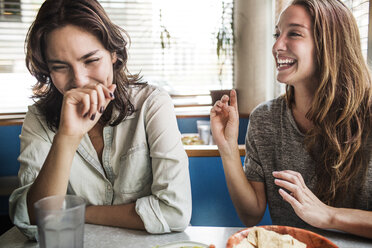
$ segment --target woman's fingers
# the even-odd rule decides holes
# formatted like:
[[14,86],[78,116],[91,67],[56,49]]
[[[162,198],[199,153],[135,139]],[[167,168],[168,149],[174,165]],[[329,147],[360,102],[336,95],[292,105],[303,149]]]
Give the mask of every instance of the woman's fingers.
[[305,187],[306,185],[301,174],[298,172],[290,170],[286,170],[283,172],[290,174],[298,180],[301,184],[301,185]]
[[90,90],[88,94],[89,95],[89,99],[90,107],[89,116],[90,120],[94,120],[97,112],[98,110],[99,103],[98,102],[98,92],[95,90]]
[[238,112],[237,96],[236,92],[233,88],[230,92],[230,105],[235,108],[236,112]]
[[291,196],[295,198],[300,202],[302,203],[303,202],[308,190],[306,185],[301,174],[297,172],[289,170],[286,170],[282,171],[275,171],[272,173],[275,178],[274,183],[280,187],[285,189],[291,192]]
[[[303,200],[303,195],[304,193],[302,187],[293,183],[283,180],[279,179],[275,179],[274,182],[276,185],[289,191],[290,193],[291,191],[291,197],[297,198],[296,199],[300,202],[304,201]],[[280,189],[279,191],[282,190],[284,189]]]
[[116,84],[112,84],[107,87],[107,88],[109,92],[108,93],[108,97],[107,96],[105,97],[109,98],[112,100],[115,98],[114,93],[116,89],[117,85],[116,87]]
[[99,93],[94,89],[84,88],[81,88],[77,89],[73,89],[72,91],[72,95],[77,98],[77,100],[81,106],[82,112],[81,112],[84,118],[88,118],[92,120],[94,120],[96,115],[99,110],[99,107],[100,103],[98,99],[99,99]]
[[286,201],[291,204],[291,206],[295,209],[300,208],[301,206],[300,200],[299,202],[298,199],[296,199],[293,195],[289,194],[285,191],[283,189],[279,189],[279,193],[285,201]]
[[[114,95],[113,93],[116,88],[116,85],[112,87],[110,89],[102,84],[96,84],[94,88],[95,91],[92,91],[97,93],[97,111],[101,114],[103,113],[107,106],[109,102],[113,99],[114,99]],[[93,102],[94,100],[94,95],[91,98]],[[93,108],[95,107],[93,106],[92,106]]]
[[223,95],[221,98],[220,102],[225,105],[228,105],[229,100],[229,96],[227,95]]
[[274,177],[288,181],[294,183],[303,187],[306,187],[306,185],[301,174],[297,172],[289,170],[286,170],[282,171],[275,171],[272,173]]
[[72,89],[65,94],[65,97],[67,105],[71,105],[70,104],[77,106],[77,110],[81,115],[84,118],[88,117],[90,113],[91,103],[89,94],[86,93],[76,89]]
[[95,92],[97,92],[97,111],[101,114],[103,113],[105,108],[106,104],[105,96],[103,90],[104,92],[102,85],[98,84],[95,87]]
[[91,109],[90,100],[90,96],[87,94],[83,92],[77,92],[78,95],[81,95],[81,102],[82,110],[81,112],[83,116],[83,118],[90,118],[90,107]]
[[105,100],[106,105],[105,103],[104,107],[106,107],[107,106],[109,102],[115,98],[114,95],[114,93],[116,89],[116,85],[115,84],[111,84],[111,85],[107,87],[103,86],[105,85],[99,84],[100,88],[102,91],[102,100]]
[[222,99],[217,101],[216,102],[212,108],[212,110],[210,110],[217,114],[220,114],[224,112],[225,110],[226,112],[226,108],[225,105],[222,101]]
[[[237,98],[235,89],[230,91],[230,96],[227,95],[223,95],[220,100],[216,101],[212,109],[211,108],[211,113],[212,111],[215,113],[219,113],[223,111],[226,111],[226,113],[231,112],[229,109],[229,107],[233,107],[235,109],[236,113],[238,113]],[[229,99],[230,101],[230,106],[229,103]]]
[[114,90],[116,89],[116,85],[107,87],[102,84],[90,84],[82,88],[78,88],[70,90],[65,96],[74,98],[76,102],[79,102],[82,106],[80,107],[82,116],[91,120],[95,120],[96,116],[102,114],[109,103],[114,97]]

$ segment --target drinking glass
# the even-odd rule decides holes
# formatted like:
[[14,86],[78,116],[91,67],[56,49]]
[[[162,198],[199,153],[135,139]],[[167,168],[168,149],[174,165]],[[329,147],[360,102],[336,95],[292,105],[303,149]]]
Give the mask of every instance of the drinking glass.
[[211,142],[212,135],[211,134],[210,121],[202,120],[197,120],[197,125],[198,133],[200,138],[203,142],[205,145],[209,145]]
[[34,204],[36,215],[36,219],[38,230],[38,240],[40,248],[82,248],[84,241],[85,208],[86,203],[82,197],[73,195],[56,195],[54,196],[49,196],[41,199]]

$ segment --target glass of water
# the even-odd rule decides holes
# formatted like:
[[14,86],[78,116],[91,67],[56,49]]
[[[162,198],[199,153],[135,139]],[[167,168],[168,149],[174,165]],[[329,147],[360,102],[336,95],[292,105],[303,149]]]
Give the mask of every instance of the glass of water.
[[52,196],[46,197],[36,202],[34,205],[36,213],[36,219],[38,230],[38,240],[40,248],[82,248],[84,243],[85,206],[85,200],[81,197],[73,195],[60,195],[56,196]]
[[211,144],[211,139],[212,137],[211,132],[210,121],[204,120],[197,120],[197,126],[199,138],[202,140],[204,145],[207,145]]

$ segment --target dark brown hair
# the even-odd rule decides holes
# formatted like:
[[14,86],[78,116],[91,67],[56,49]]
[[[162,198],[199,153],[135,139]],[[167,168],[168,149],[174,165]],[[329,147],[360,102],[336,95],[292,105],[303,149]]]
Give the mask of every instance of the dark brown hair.
[[[138,74],[132,75],[128,72],[126,64],[128,57],[126,47],[129,41],[129,37],[125,31],[113,23],[111,21],[102,7],[96,0],[46,0],[40,8],[35,20],[29,29],[26,39],[26,65],[31,74],[36,77],[37,81],[33,89],[34,93],[33,99],[37,99],[36,105],[45,117],[49,127],[52,131],[58,129],[63,96],[53,84],[50,77],[45,55],[47,37],[49,33],[58,28],[68,25],[74,25],[88,31],[96,37],[110,53],[116,52],[117,60],[113,66],[113,83],[116,84],[115,99],[109,104],[99,122],[106,124],[110,121],[112,126],[119,124],[125,117],[133,113],[134,108],[129,99],[128,92],[128,84],[140,85],[140,78]],[[117,109],[119,114],[112,119],[113,108]]]
[[[368,141],[372,124],[372,90],[370,73],[362,54],[358,27],[352,13],[344,4],[337,0],[294,0],[291,5],[299,5],[304,7],[312,18],[317,68],[318,81],[313,83],[318,85],[311,107],[306,116],[315,126],[305,135],[305,145],[315,161],[317,166],[315,169],[317,178],[316,195],[324,202],[330,205],[335,205],[342,201],[346,194],[352,197],[365,178],[371,154],[371,147],[368,147]],[[294,102],[294,88],[287,85],[286,95],[289,106]]]

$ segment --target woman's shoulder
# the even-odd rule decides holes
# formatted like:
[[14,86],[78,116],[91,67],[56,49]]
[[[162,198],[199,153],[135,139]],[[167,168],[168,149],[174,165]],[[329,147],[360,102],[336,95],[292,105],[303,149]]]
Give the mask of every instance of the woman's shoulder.
[[54,132],[50,130],[47,124],[45,116],[42,113],[37,106],[36,102],[35,104],[28,106],[28,110],[25,117],[22,127],[22,134],[25,134],[25,132],[29,133],[33,133],[38,135],[44,137],[45,139],[52,140],[55,134]]
[[145,85],[145,83],[143,84],[132,85],[128,86],[128,91],[130,100],[133,105],[138,108],[139,107],[143,105],[145,101],[150,101],[155,98],[161,96],[165,96],[166,98],[170,98],[169,94],[163,89],[157,86],[146,83]]
[[43,116],[36,103],[32,104],[34,105],[29,105],[28,107],[28,111],[26,112],[25,121],[23,122],[34,122],[36,121],[41,122],[45,122],[45,117]]
[[280,115],[285,112],[286,106],[285,98],[284,96],[280,96],[276,98],[262,103],[261,103],[255,107],[252,111],[250,115],[250,119],[266,119],[269,117],[271,118]]

